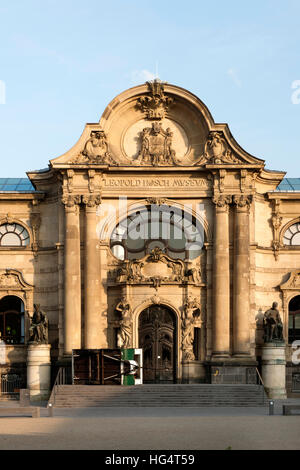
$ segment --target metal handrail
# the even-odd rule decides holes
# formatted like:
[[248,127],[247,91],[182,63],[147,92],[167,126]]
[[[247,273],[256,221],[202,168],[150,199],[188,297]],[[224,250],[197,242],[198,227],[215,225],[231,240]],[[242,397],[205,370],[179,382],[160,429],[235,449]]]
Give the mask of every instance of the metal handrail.
[[259,372],[257,366],[255,369],[258,376],[259,380],[260,381],[263,388],[262,387],[263,393],[263,399],[262,401],[264,405],[265,402],[265,397],[267,394],[266,395],[265,385],[262,378],[260,373]]
[[67,381],[67,368],[65,367],[60,367],[57,374],[51,393],[50,397],[48,401],[47,408],[50,406],[48,405],[53,406],[54,403],[55,405],[55,397],[57,392],[58,386],[62,385],[66,385]]

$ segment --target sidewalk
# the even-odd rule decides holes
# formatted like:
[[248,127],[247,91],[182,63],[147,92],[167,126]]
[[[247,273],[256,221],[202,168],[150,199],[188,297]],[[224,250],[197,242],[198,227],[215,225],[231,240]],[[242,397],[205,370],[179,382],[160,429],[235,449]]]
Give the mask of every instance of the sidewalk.
[[[300,416],[282,416],[282,403],[275,401],[275,416],[269,416],[269,407],[251,408],[92,408],[64,408],[54,409],[54,417],[48,417],[48,411],[45,406],[41,407],[41,417],[36,419],[28,417],[0,417],[0,449],[48,449],[57,450],[68,449],[141,450],[145,449],[180,450],[222,450],[230,447],[234,450],[300,450]],[[300,403],[299,399],[283,401]]]

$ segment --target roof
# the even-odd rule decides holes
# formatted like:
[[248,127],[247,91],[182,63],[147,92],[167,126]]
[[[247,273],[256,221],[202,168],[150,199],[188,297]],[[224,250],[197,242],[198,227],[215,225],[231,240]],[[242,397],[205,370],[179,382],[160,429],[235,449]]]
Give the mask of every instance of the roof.
[[286,191],[290,192],[295,191],[300,191],[300,178],[284,178],[281,182],[276,189],[276,191],[282,191],[286,192]]
[[28,178],[0,178],[0,192],[28,192],[35,191],[34,187]]

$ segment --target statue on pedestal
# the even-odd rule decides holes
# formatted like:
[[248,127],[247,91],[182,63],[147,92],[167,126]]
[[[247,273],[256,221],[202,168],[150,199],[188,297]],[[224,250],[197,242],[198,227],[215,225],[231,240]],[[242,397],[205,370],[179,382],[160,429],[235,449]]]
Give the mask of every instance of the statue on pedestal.
[[48,344],[48,320],[47,316],[40,308],[40,304],[34,304],[34,313],[31,322],[30,329],[29,327],[30,337],[29,342],[39,344]]
[[264,314],[263,320],[264,334],[264,342],[284,341],[283,336],[283,326],[281,318],[279,313],[278,306],[278,302],[273,302],[271,309],[267,310]]

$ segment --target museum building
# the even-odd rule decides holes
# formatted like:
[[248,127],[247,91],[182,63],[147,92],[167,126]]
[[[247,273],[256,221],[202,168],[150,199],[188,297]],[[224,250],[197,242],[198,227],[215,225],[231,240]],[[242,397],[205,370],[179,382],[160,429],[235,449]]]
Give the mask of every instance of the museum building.
[[53,374],[60,364],[67,364],[74,349],[143,348],[144,383],[256,383],[260,369],[264,338],[263,315],[277,301],[282,323],[285,348],[286,386],[288,393],[300,393],[300,367],[294,357],[295,341],[300,340],[300,178],[284,178],[285,172],[266,169],[264,160],[250,155],[234,139],[227,124],[217,124],[202,101],[187,90],[156,79],[123,92],[109,103],[98,123],[87,124],[79,140],[68,152],[50,161],[47,169],[27,172],[28,178],[0,178],[0,365],[2,381],[14,375],[25,385],[34,304],[39,305],[48,318],[48,334]]

